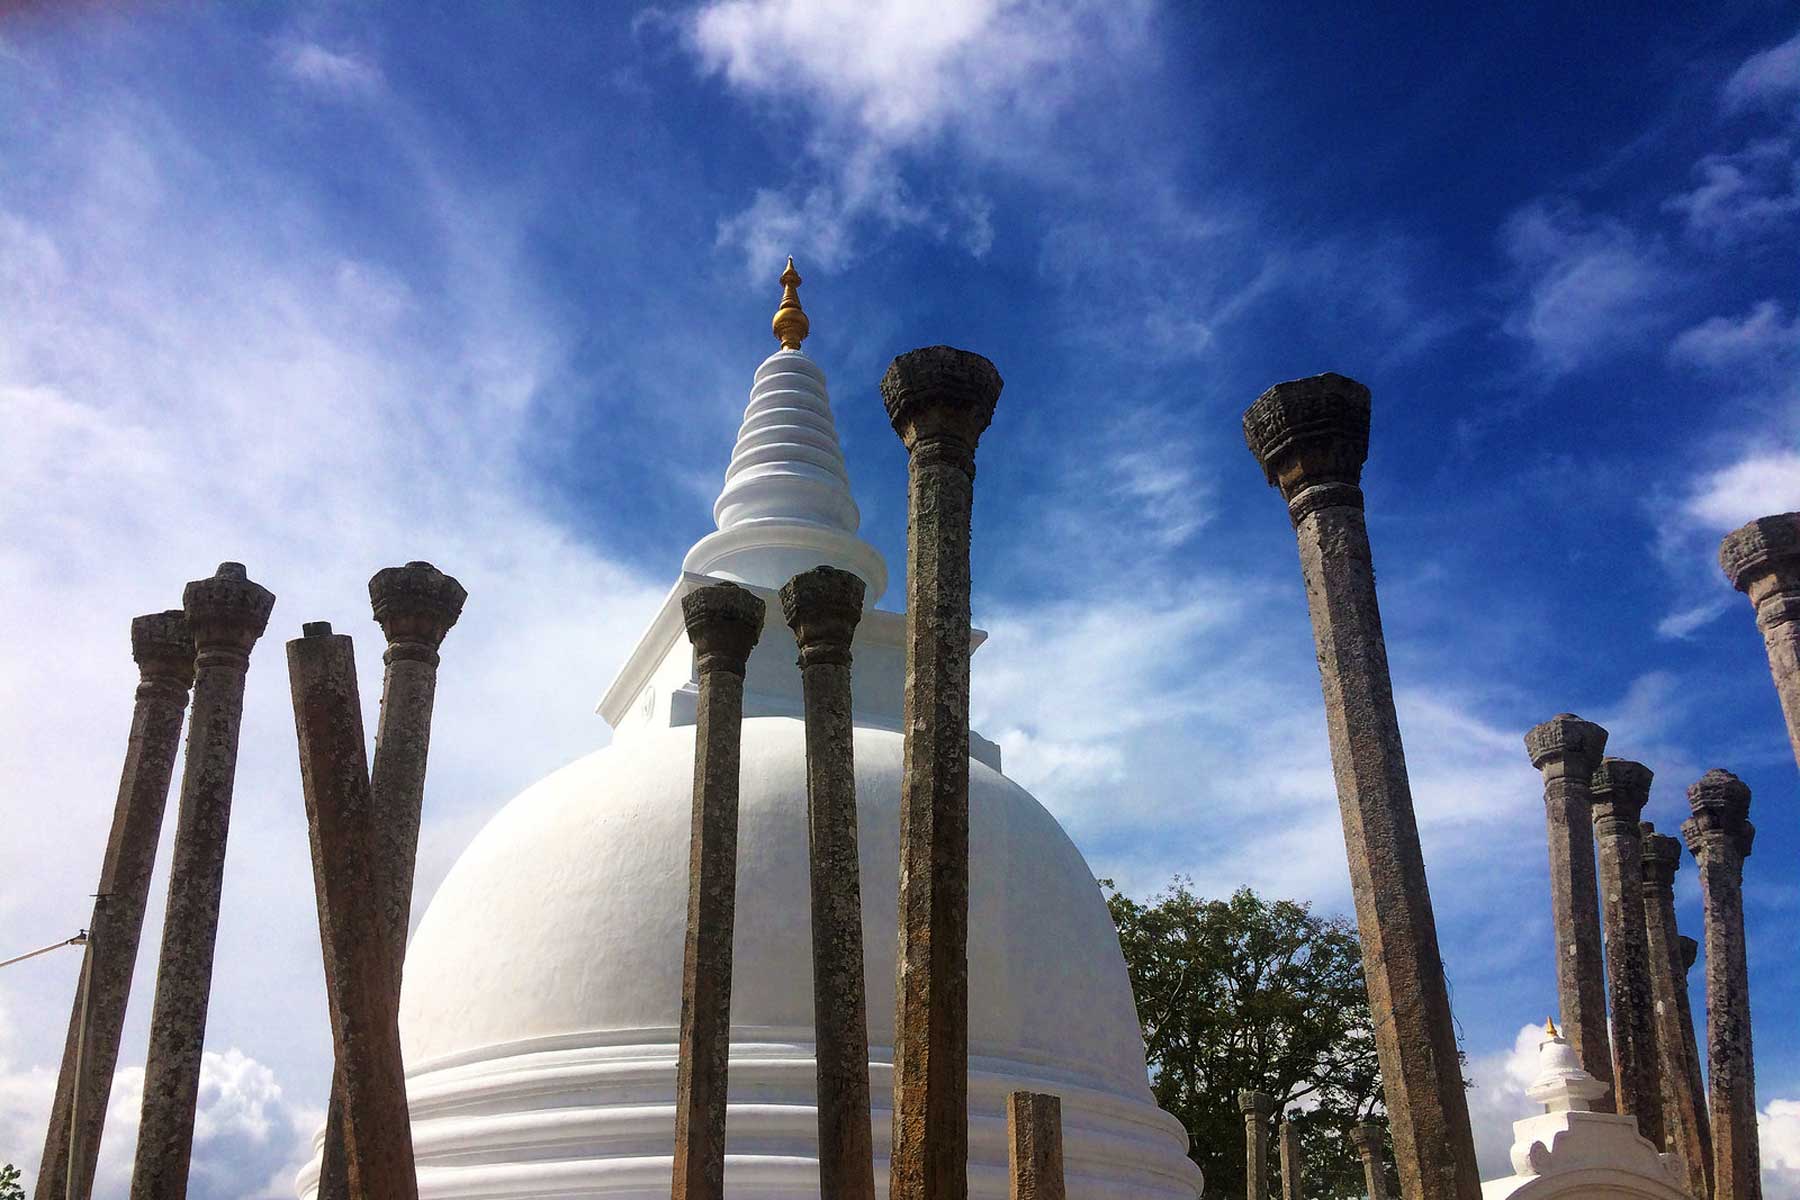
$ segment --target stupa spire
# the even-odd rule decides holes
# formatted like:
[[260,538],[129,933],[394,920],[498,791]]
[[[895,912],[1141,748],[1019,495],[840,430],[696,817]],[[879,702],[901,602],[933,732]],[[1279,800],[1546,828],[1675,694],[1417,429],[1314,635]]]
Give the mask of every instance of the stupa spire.
[[796,270],[791,254],[784,270],[778,281],[783,287],[783,295],[772,320],[772,332],[784,349],[798,350],[810,331],[809,319],[802,308],[796,290],[803,280]]
[[799,346],[810,330],[796,291],[802,280],[790,257],[781,278],[783,294],[771,327],[783,346],[759,365],[722,489],[713,508],[717,529],[690,548],[683,564],[684,570],[776,590],[800,572],[825,564],[857,574],[867,585],[866,602],[871,608],[886,588],[886,564],[877,550],[857,536],[861,516],[853,497],[822,370]]

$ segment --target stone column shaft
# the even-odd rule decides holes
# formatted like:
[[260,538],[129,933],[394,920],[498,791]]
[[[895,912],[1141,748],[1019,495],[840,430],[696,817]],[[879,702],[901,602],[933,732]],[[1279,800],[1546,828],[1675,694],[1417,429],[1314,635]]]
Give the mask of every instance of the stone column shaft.
[[764,602],[736,584],[718,583],[696,589],[683,598],[684,622],[697,656],[698,686],[688,908],[684,956],[672,1200],[722,1200],[725,1147],[743,691],[747,659],[762,630]]
[[1697,940],[1689,936],[1679,935],[1677,939],[1681,971],[1677,980],[1676,999],[1679,1016],[1679,1027],[1684,1039],[1685,1077],[1693,1096],[1693,1105],[1698,1114],[1708,1154],[1705,1170],[1709,1197],[1714,1186],[1713,1175],[1715,1156],[1712,1147],[1710,1111],[1692,1011],[1689,995],[1689,976],[1697,959],[1699,946]]
[[1697,865],[1703,903],[1707,996],[1710,1120],[1714,1157],[1714,1194],[1717,1200],[1760,1200],[1761,1190],[1753,1052],[1743,914],[1742,869],[1753,842],[1754,828],[1747,818],[1751,792],[1735,775],[1715,768],[1690,787],[1688,795],[1693,815],[1681,829]]
[[1792,751],[1800,762],[1800,513],[1786,513],[1757,519],[1731,533],[1723,540],[1720,552],[1721,565],[1734,587],[1746,594],[1755,608],[1756,622],[1763,635],[1772,675],[1784,715]]
[[852,640],[863,609],[865,586],[857,575],[825,565],[796,576],[779,592],[786,620],[795,633],[803,685],[808,795],[809,866],[821,1200],[874,1200],[870,1088],[852,716]]
[[142,1111],[130,1192],[131,1200],[184,1200],[187,1190],[246,676],[250,652],[266,627],[274,594],[248,580],[242,564],[223,563],[213,577],[186,585],[182,605],[196,644],[196,676],[149,1037]]
[[[372,607],[387,639],[381,708],[370,782],[371,795],[377,814],[378,887],[385,935],[389,943],[396,996],[400,986],[410,914],[440,648],[444,638],[459,617],[468,594],[457,580],[422,561],[381,570],[368,582]],[[334,1075],[316,1200],[345,1200],[349,1195],[343,1081]]]
[[1613,1080],[1618,1112],[1636,1117],[1640,1132],[1660,1150],[1665,1148],[1651,972],[1647,944],[1639,818],[1649,796],[1653,772],[1641,763],[1605,757],[1590,783],[1602,900],[1607,981],[1612,1013]]
[[889,1200],[963,1200],[967,1195],[968,941],[970,530],[976,445],[992,416],[1003,382],[988,359],[940,345],[896,357],[880,384],[887,412],[909,455],[907,634],[899,887],[900,940],[896,992],[893,1136]]
[[1711,1140],[1699,1077],[1689,1073],[1688,1046],[1693,1038],[1691,1027],[1683,1033],[1681,996],[1686,991],[1686,972],[1678,939],[1673,888],[1674,876],[1680,865],[1681,845],[1678,839],[1656,833],[1649,822],[1642,823],[1644,909],[1665,1131],[1668,1143],[1681,1158],[1691,1194],[1703,1200],[1711,1195]]
[[352,641],[322,622],[305,625],[304,636],[286,644],[304,797],[307,811],[326,983],[342,1099],[344,1141],[350,1196],[358,1200],[416,1200],[417,1190],[405,1079],[398,1031],[398,976],[387,921],[382,823],[387,814],[380,812],[371,795]]
[[1247,1200],[1270,1200],[1268,1161],[1269,1123],[1275,1111],[1275,1099],[1268,1094],[1252,1090],[1239,1090],[1237,1100],[1245,1122],[1246,1192]]
[[1382,1126],[1373,1122],[1364,1122],[1354,1127],[1350,1133],[1363,1166],[1368,1200],[1386,1200],[1387,1195],[1385,1174],[1382,1162],[1382,1153],[1384,1140]]
[[194,670],[194,642],[183,612],[177,610],[134,618],[131,627],[132,652],[140,672],[126,754],[78,986],[34,1194],[37,1200],[86,1200],[91,1191],[167,799]]
[[1279,1137],[1280,1168],[1283,1200],[1304,1200],[1304,1159],[1298,1130],[1292,1121],[1283,1120],[1280,1126]]
[[[1611,1079],[1613,1072],[1607,1014],[1606,989],[1592,823],[1590,778],[1603,756],[1607,733],[1602,727],[1570,714],[1561,714],[1527,732],[1525,741],[1531,761],[1543,774],[1559,1004],[1564,1033],[1585,1070],[1598,1079]],[[1610,1093],[1594,1101],[1594,1111],[1613,1112],[1616,1106]]]
[[1279,486],[1294,524],[1314,633],[1339,800],[1378,1052],[1402,1192],[1410,1200],[1478,1200],[1480,1186],[1451,1013],[1389,675],[1359,481],[1368,446],[1369,390],[1353,380],[1330,374],[1271,387],[1244,415],[1245,437],[1271,484]]
[[1066,1194],[1062,1150],[1062,1134],[1059,1096],[1019,1091],[1007,1095],[1007,1112],[1009,1153],[1009,1200],[1065,1200]]

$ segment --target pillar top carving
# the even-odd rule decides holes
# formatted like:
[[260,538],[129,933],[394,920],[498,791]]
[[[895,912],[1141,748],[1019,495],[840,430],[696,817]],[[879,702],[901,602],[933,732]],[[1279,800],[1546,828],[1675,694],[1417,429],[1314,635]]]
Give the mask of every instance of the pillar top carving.
[[1357,381],[1332,372],[1307,378],[1279,383],[1266,390],[1243,414],[1243,427],[1247,446],[1262,466],[1269,485],[1278,486],[1290,503],[1304,489],[1325,483],[1356,487],[1368,452],[1371,407],[1370,390]]
[[1349,1137],[1362,1155],[1378,1155],[1383,1146],[1385,1134],[1385,1128],[1381,1123],[1372,1120],[1360,1122],[1350,1128]]
[[1734,850],[1741,859],[1750,856],[1755,826],[1747,819],[1751,794],[1747,784],[1730,772],[1714,767],[1688,788],[1688,796],[1692,817],[1681,826],[1683,835],[1696,861],[1705,862],[1705,854],[1728,848]]
[[683,616],[687,634],[695,649],[700,670],[724,669],[742,675],[751,651],[759,639],[766,611],[764,602],[748,590],[727,580],[694,589],[682,598]]
[[1252,1089],[1242,1089],[1237,1092],[1237,1102],[1241,1112],[1247,1116],[1254,1115],[1265,1120],[1274,1114],[1276,1106],[1275,1098],[1270,1094]]
[[222,562],[212,577],[187,583],[183,593],[183,609],[199,652],[217,649],[247,654],[265,630],[275,601],[274,593],[249,579],[242,563]]
[[971,458],[977,441],[991,422],[1004,383],[994,363],[977,353],[941,345],[916,349],[895,357],[880,382],[880,389],[891,424],[911,452],[922,442],[947,438],[967,448]]
[[1594,817],[1596,824],[1605,819],[1612,818],[1635,825],[1648,800],[1654,772],[1645,764],[1620,758],[1604,757],[1591,777],[1590,788],[1594,803]]
[[792,577],[779,593],[786,622],[794,632],[801,654],[801,667],[827,661],[847,662],[854,633],[862,614],[866,589],[864,581],[854,573],[824,564]]
[[1722,541],[1719,554],[1721,567],[1733,586],[1741,591],[1749,592],[1753,583],[1765,574],[1776,574],[1800,582],[1800,513],[1784,513],[1755,519],[1727,535]]
[[399,567],[384,568],[371,577],[368,586],[374,616],[390,644],[405,642],[423,643],[435,651],[459,618],[467,598],[467,592],[457,579],[444,573],[428,562],[414,561]]
[[133,659],[139,665],[142,678],[170,680],[185,688],[192,683],[195,664],[195,641],[183,610],[167,610],[162,612],[135,617],[131,624],[131,640]]
[[1698,958],[1699,946],[1697,939],[1687,935],[1678,935],[1677,939],[1684,971],[1691,970]]
[[1523,737],[1533,767],[1542,770],[1548,765],[1560,765],[1566,774],[1585,779],[1591,777],[1602,761],[1609,732],[1601,726],[1570,713],[1561,713],[1533,727]]
[[1646,886],[1655,888],[1661,894],[1671,894],[1675,875],[1681,864],[1682,845],[1678,838],[1656,832],[1650,822],[1641,822],[1640,827],[1642,838],[1642,877]]

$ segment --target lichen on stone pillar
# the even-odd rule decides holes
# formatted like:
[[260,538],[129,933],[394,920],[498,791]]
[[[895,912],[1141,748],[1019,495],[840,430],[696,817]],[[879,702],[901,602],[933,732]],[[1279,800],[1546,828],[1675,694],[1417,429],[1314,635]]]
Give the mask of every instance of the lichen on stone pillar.
[[1656,832],[1650,822],[1640,824],[1647,954],[1652,984],[1653,1011],[1665,1131],[1668,1145],[1680,1158],[1691,1194],[1703,1200],[1711,1195],[1711,1141],[1705,1107],[1704,1086],[1695,1063],[1688,1059],[1693,1030],[1681,1028],[1687,974],[1677,933],[1673,883],[1683,852],[1679,839]]

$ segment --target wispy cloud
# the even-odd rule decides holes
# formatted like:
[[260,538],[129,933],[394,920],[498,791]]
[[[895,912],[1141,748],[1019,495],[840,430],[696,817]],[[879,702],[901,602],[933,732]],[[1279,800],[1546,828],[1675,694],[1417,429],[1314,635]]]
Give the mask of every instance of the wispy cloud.
[[383,73],[374,60],[357,51],[348,49],[333,50],[314,41],[289,37],[278,42],[274,59],[280,71],[290,79],[326,94],[342,97],[368,96],[380,92],[384,85]]
[[1800,96],[1800,33],[1784,42],[1757,53],[1745,61],[1729,78],[1722,91],[1722,101],[1729,112],[1756,106],[1770,106],[1780,104],[1793,97]]
[[1775,233],[1792,224],[1800,209],[1800,157],[1796,156],[1793,142],[1786,138],[1768,138],[1752,142],[1739,151],[1706,155],[1693,168],[1701,181],[1694,189],[1672,196],[1665,207],[1683,215],[1689,233],[1714,246],[1725,245]]
[[1714,316],[1679,334],[1671,344],[1670,355],[1677,360],[1715,369],[1783,367],[1800,357],[1800,314],[1788,319],[1779,302],[1769,299],[1758,303],[1742,317]]
[[1655,302],[1673,287],[1671,268],[1656,247],[1616,219],[1588,214],[1570,202],[1536,201],[1513,214],[1504,227],[1501,243],[1514,268],[1514,285],[1520,297],[1504,325],[1507,332],[1527,342],[1541,366],[1555,376],[1595,362],[1641,339],[1660,319]]

